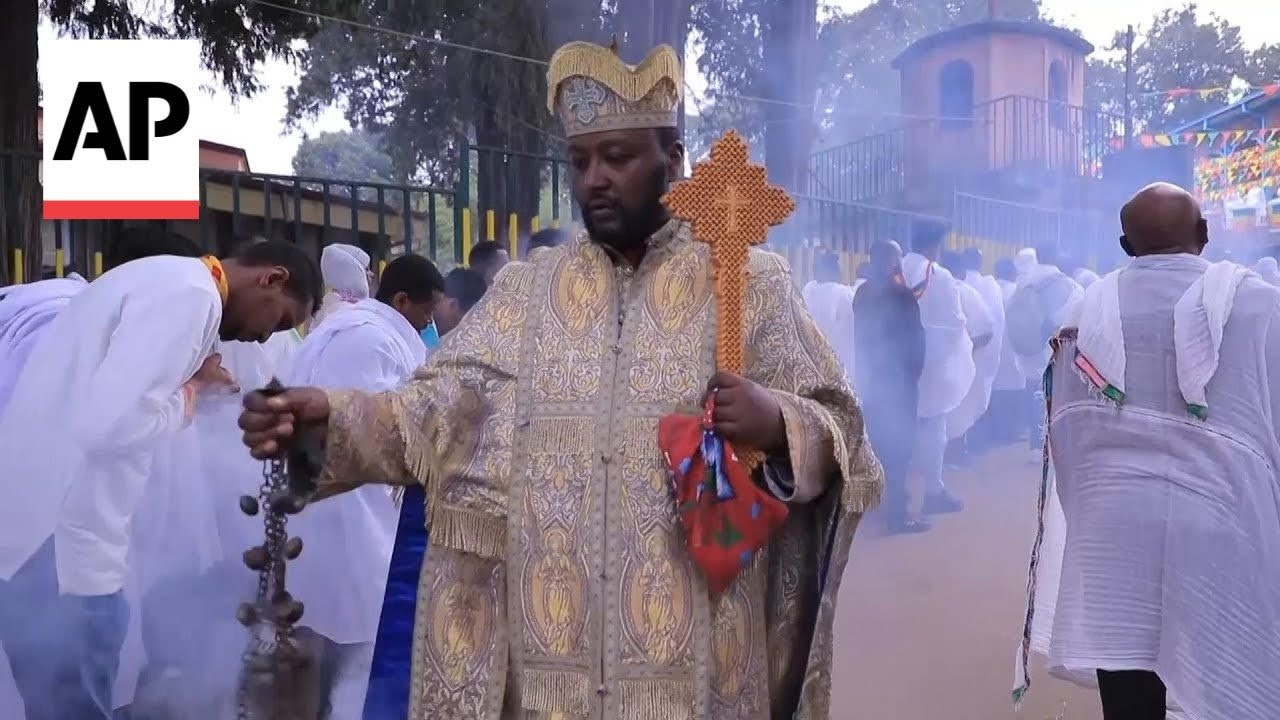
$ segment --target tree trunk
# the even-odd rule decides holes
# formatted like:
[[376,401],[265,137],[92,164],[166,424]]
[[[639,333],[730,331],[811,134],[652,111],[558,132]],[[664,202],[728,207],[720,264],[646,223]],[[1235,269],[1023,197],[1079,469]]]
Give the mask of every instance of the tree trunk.
[[0,251],[0,286],[12,282],[15,276],[12,265],[15,248],[22,248],[24,256],[24,281],[39,280],[43,250],[41,240],[42,195],[39,181],[40,165],[40,150],[37,133],[39,87],[37,71],[38,49],[39,0],[11,0],[0,27]]
[[618,35],[621,56],[629,63],[638,63],[657,43],[655,39],[655,6],[665,0],[619,0],[616,26],[619,30]]
[[760,14],[763,50],[763,86],[761,96],[777,102],[763,103],[765,159],[771,181],[796,192],[804,192],[807,187],[807,162],[815,130],[812,109],[816,90],[812,55],[817,42],[817,0],[777,0]]

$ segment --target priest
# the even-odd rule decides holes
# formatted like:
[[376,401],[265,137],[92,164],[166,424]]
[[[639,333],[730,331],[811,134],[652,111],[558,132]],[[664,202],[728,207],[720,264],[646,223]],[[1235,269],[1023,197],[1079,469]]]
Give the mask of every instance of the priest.
[[[409,716],[471,720],[536,716],[598,718],[828,718],[831,680],[832,622],[840,581],[858,519],[878,498],[883,481],[839,361],[803,307],[783,259],[767,252],[751,251],[744,304],[745,374],[716,373],[710,252],[660,202],[685,160],[676,129],[683,77],[676,50],[662,45],[633,68],[606,48],[573,42],[549,61],[549,103],[565,126],[575,196],[587,231],[558,250],[508,265],[414,381],[398,391],[376,394],[293,388],[278,397],[251,394],[239,422],[255,457],[271,457],[302,445],[322,442],[326,460],[316,480],[320,498],[373,482],[424,485],[432,531],[420,582]],[[742,572],[714,598],[680,531],[658,433],[660,417],[700,412],[709,389],[715,394],[714,428],[729,443],[760,449],[767,488],[790,508],[786,523],[760,552],[743,558]]]

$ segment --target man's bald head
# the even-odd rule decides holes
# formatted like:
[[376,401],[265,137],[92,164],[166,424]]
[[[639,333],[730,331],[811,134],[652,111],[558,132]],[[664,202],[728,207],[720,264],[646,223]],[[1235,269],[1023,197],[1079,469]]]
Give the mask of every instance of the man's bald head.
[[1157,254],[1189,253],[1199,255],[1208,242],[1207,226],[1197,202],[1186,190],[1170,183],[1158,182],[1143,188],[1121,209],[1120,218],[1123,234],[1121,244],[1126,253],[1134,257]]
[[891,240],[881,240],[872,244],[869,250],[869,260],[873,274],[879,277],[887,277],[891,276],[899,271],[902,255],[902,250],[898,243]]

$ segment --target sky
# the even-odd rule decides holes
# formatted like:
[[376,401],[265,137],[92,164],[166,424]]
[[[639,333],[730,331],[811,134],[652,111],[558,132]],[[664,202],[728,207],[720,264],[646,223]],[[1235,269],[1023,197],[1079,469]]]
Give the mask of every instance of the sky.
[[[263,66],[260,76],[265,88],[253,97],[236,102],[221,88],[192,99],[192,114],[201,138],[246,149],[252,171],[287,174],[292,173],[291,160],[303,136],[301,132],[285,133],[283,121],[286,89],[297,81],[297,72],[287,63],[272,61]],[[1182,6],[1182,0],[1043,0],[1042,5],[1050,17],[1076,28],[1094,45],[1103,48],[1109,45],[1115,31],[1127,23],[1140,27],[1162,9]],[[1275,28],[1280,27],[1280,4],[1271,0],[1201,0],[1198,4],[1201,13],[1211,11],[1242,27],[1243,40],[1252,48],[1274,38]],[[346,129],[348,125],[339,111],[331,109],[312,122],[307,123],[304,132],[309,134]],[[869,4],[871,0],[826,0],[831,5],[851,13]],[[190,71],[200,84],[217,84],[212,75],[197,66]],[[691,77],[687,79],[693,93],[705,86],[700,77]],[[41,40],[54,39],[54,30],[46,24],[41,29]]]

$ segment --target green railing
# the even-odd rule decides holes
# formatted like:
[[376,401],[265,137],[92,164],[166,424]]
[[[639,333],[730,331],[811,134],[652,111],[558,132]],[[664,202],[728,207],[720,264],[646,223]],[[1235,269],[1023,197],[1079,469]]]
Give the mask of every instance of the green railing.
[[542,228],[570,226],[574,217],[568,161],[561,156],[524,152],[464,143],[462,155],[459,159],[459,175],[454,220],[456,232],[455,251],[458,257],[465,258],[474,244],[486,240],[503,242],[512,258],[520,256],[528,236]]

